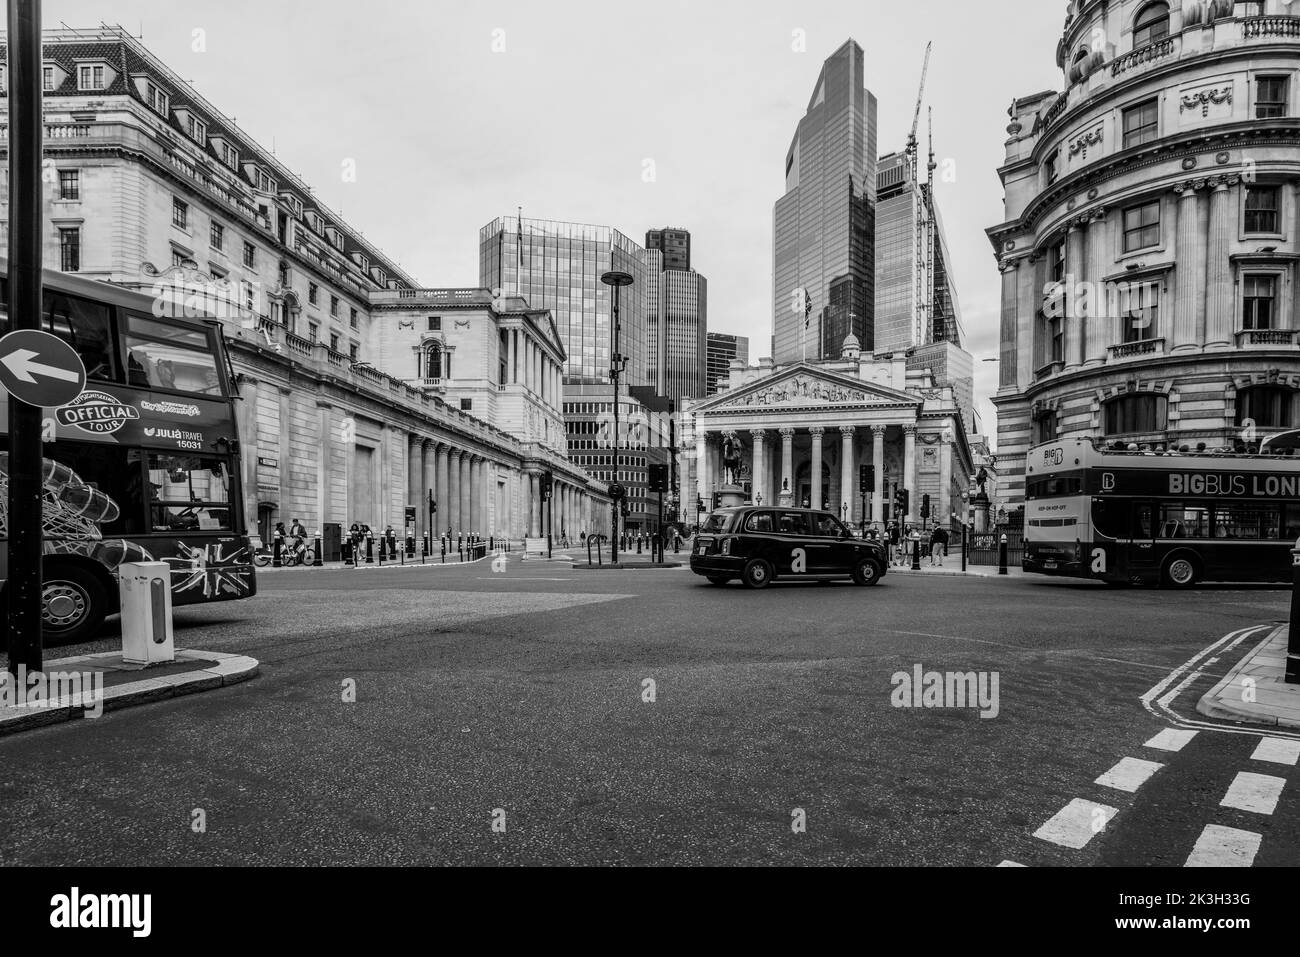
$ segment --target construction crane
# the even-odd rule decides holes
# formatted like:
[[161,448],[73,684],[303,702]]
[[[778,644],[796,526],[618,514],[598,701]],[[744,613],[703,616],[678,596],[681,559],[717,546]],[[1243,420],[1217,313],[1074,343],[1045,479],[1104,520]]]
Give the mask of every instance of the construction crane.
[[[918,168],[918,130],[932,48],[931,40],[927,44],[913,121],[906,145],[907,172],[915,201],[914,215],[915,223],[914,252],[914,343],[918,345],[926,341],[930,328],[930,316],[933,297],[932,286],[933,245],[928,189],[921,186]],[[934,161],[931,135],[928,180],[932,184]]]

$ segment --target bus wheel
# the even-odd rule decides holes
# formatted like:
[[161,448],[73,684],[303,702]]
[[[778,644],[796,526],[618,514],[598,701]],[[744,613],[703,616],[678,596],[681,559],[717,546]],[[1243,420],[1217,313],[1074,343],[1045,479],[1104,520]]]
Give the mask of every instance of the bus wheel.
[[68,644],[89,640],[96,636],[107,614],[107,596],[103,585],[89,572],[73,566],[55,566],[46,570],[43,582],[42,620],[44,636],[52,644]]
[[1179,589],[1193,586],[1199,578],[1199,569],[1195,558],[1186,554],[1176,554],[1168,558],[1163,568],[1162,580],[1166,587]]

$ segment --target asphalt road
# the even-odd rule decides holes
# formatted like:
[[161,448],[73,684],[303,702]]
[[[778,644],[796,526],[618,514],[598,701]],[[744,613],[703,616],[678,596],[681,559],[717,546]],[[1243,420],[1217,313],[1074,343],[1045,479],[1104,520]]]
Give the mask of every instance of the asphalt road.
[[[1300,863],[1300,775],[1294,767],[1251,765],[1259,737],[1203,728],[1179,753],[1154,752],[1145,743],[1169,724],[1144,710],[1140,697],[1203,648],[1237,628],[1287,617],[1288,592],[1265,588],[1211,587],[1188,593],[1111,589],[1067,580],[889,576],[877,587],[778,584],[763,592],[711,587],[685,570],[591,572],[511,558],[500,574],[489,565],[371,570],[286,570],[263,576],[258,599],[178,611],[177,646],[250,654],[262,661],[262,676],[246,684],[0,739],[0,864],[643,864],[1118,865],[1183,864],[1204,826],[1213,822],[1262,834],[1256,865]],[[895,674],[921,671],[998,673],[996,716],[967,707],[896,707]],[[1033,836],[1040,826],[1076,798],[1107,804],[1119,814],[1085,846],[1075,850]],[[1275,814],[1220,809],[1219,800],[1242,769],[1288,778]],[[1129,756],[1165,765],[1133,795],[1092,782]],[[1222,661],[1180,698],[1183,713],[1233,661]]]

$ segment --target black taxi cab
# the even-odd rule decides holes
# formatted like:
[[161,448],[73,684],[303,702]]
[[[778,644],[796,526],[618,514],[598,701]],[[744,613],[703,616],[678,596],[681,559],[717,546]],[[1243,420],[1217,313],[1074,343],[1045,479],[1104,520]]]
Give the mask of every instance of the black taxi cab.
[[690,560],[691,570],[715,585],[724,585],[736,578],[753,590],[763,588],[775,580],[827,580],[846,577],[860,585],[875,585],[886,572],[888,561],[883,544],[858,538],[831,513],[811,509],[753,506],[720,509],[710,514],[695,539]]

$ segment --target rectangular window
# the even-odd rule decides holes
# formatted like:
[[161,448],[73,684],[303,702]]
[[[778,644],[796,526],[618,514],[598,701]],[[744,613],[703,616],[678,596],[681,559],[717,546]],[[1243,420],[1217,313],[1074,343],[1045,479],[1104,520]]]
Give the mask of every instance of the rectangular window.
[[223,142],[220,151],[222,162],[226,165],[233,169],[237,169],[239,164],[238,150],[228,144]]
[[329,348],[331,352],[337,353],[339,350],[339,336],[335,333],[331,333],[329,340]]
[[221,251],[224,246],[224,225],[214,222],[210,226],[210,246],[215,250]]
[[1128,290],[1122,315],[1123,327],[1123,343],[1128,343],[1144,341],[1157,338],[1159,306],[1159,285],[1155,283],[1137,283]]
[[1153,98],[1123,111],[1123,149],[1134,147],[1156,140],[1158,134],[1158,100]]
[[309,283],[308,298],[310,305],[317,305],[319,288],[316,283]]
[[1204,539],[1210,537],[1210,528],[1209,511],[1204,507],[1190,507],[1180,503],[1165,503],[1160,505],[1160,511],[1157,537],[1163,539]]
[[187,258],[184,253],[174,249],[172,253],[172,263],[173,267],[183,267],[187,260]]
[[1234,15],[1239,18],[1263,16],[1265,11],[1265,0],[1236,0],[1235,4]]
[[1276,277],[1271,275],[1247,274],[1243,278],[1243,306],[1242,329],[1250,331],[1268,330],[1274,328],[1276,292]]
[[807,514],[800,512],[779,512],[776,517],[776,533],[784,535],[811,535]]
[[177,198],[173,198],[173,225],[181,229],[188,229],[188,204]]
[[1267,76],[1256,78],[1256,118],[1273,118],[1286,116],[1288,108],[1288,98],[1289,76]]
[[460,407],[461,411],[472,411],[473,407],[473,400],[469,398],[462,398],[460,401]]
[[311,323],[313,324],[309,324],[309,340],[314,343],[318,341],[319,332],[318,331],[318,324]]
[[339,297],[331,295],[330,300],[330,306],[329,311],[331,316],[339,316],[340,302]]
[[207,128],[205,123],[201,120],[191,115],[187,120],[187,132],[190,137],[201,144],[206,144]]
[[80,258],[81,240],[79,228],[59,228],[60,248],[60,268],[63,272],[74,273],[80,271],[81,260]]
[[55,77],[55,71],[53,67],[49,66],[45,66],[42,70],[43,91],[50,92],[54,91]]
[[245,267],[254,268],[256,261],[256,248],[250,243],[246,241],[243,244],[243,263]]
[[441,317],[435,317],[429,317],[427,331],[441,331],[442,328],[441,323]]
[[147,80],[146,85],[146,101],[150,108],[161,115],[166,116],[168,112],[169,104],[169,99],[168,95],[152,82]]
[[1046,167],[1047,181],[1049,185],[1055,182],[1059,176],[1058,162],[1059,158],[1059,153],[1054,153],[1046,160]]
[[162,388],[197,394],[220,395],[220,383],[215,359],[207,335],[201,331],[156,321],[132,314],[128,319],[128,327],[124,337],[127,356],[127,384],[144,388]]
[[117,379],[117,370],[110,328],[110,313],[108,307],[86,300],[47,290],[44,296],[42,329],[56,336],[74,348],[80,357],[90,379],[113,381]]
[[1281,511],[1279,507],[1260,506],[1243,504],[1216,505],[1214,509],[1213,526],[1213,536],[1218,539],[1253,540],[1278,539],[1281,522]]
[[1158,200],[1125,210],[1123,216],[1124,251],[1128,252],[1159,245],[1160,241],[1160,204]]
[[147,531],[145,527],[143,455],[140,450],[102,443],[60,442],[57,448],[57,460],[78,475],[87,486],[100,492],[117,506],[116,517],[110,518],[100,509],[102,519],[97,523],[98,529],[105,537],[142,534]]
[[59,170],[59,199],[64,200],[70,200],[74,201],[80,199],[80,185],[79,170]]
[[1249,234],[1277,234],[1279,230],[1278,209],[1278,189],[1274,186],[1247,187],[1245,201],[1245,232]]
[[359,327],[359,323],[358,312],[356,308],[350,308],[350,324],[351,328],[355,329]]
[[79,66],[78,73],[78,88],[83,91],[100,91],[105,89],[105,69],[104,65],[84,64]]
[[355,343],[350,343],[349,350],[350,359],[354,362],[356,362],[359,356],[359,346]]
[[191,531],[222,531],[231,529],[231,477],[223,460],[195,455],[183,455],[149,452],[148,456],[149,490],[152,529],[156,532]]

